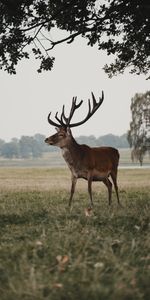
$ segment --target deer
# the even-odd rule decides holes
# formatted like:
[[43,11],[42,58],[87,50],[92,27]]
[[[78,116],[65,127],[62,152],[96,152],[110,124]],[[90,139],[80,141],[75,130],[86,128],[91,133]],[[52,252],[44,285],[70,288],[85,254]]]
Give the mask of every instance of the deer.
[[83,99],[77,104],[77,97],[73,97],[72,101],[72,105],[68,117],[66,117],[65,110],[65,105],[63,105],[62,110],[60,117],[58,117],[58,112],[56,112],[55,117],[56,122],[51,117],[51,111],[48,115],[48,121],[50,125],[54,126],[57,132],[44,140],[49,145],[56,146],[60,148],[62,152],[62,155],[66,162],[71,172],[71,188],[69,202],[69,207],[71,207],[73,197],[75,190],[77,179],[82,178],[87,180],[88,186],[88,191],[90,203],[90,209],[94,208],[93,207],[92,182],[99,181],[104,183],[108,190],[108,202],[110,206],[112,202],[112,182],[115,189],[118,205],[121,206],[119,198],[118,188],[117,181],[117,175],[119,160],[119,154],[118,150],[112,147],[91,147],[87,145],[83,144],[78,144],[72,134],[71,128],[82,125],[91,118],[101,105],[104,99],[104,93],[102,90],[102,95],[103,96],[99,97],[99,101],[97,101],[92,91],[92,98],[92,104],[90,98],[88,101],[88,112],[85,118],[79,122],[73,123],[72,120],[74,114],[79,108],[83,102]]

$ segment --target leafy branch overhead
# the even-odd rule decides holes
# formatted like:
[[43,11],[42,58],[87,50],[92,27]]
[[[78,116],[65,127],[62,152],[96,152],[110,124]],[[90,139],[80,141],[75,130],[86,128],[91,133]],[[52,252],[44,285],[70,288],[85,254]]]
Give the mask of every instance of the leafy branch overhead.
[[[119,73],[123,73],[128,66],[131,73],[141,74],[142,73],[146,74],[150,77],[149,71],[150,67],[150,5],[149,0],[95,0],[86,0],[82,1],[78,0],[56,0],[52,1],[48,0],[0,0],[0,68],[5,70],[11,74],[16,74],[16,66],[21,59],[25,58],[30,59],[31,51],[40,62],[38,72],[45,70],[51,70],[55,59],[51,54],[51,50],[60,44],[67,43],[73,43],[75,39],[79,36],[87,39],[87,45],[92,46],[96,44],[99,50],[105,50],[108,55],[114,55],[114,60],[112,64],[104,66],[104,70],[110,77]],[[55,39],[55,34],[53,40],[51,32],[54,28],[58,28],[59,30],[63,30],[63,38],[59,40]]]

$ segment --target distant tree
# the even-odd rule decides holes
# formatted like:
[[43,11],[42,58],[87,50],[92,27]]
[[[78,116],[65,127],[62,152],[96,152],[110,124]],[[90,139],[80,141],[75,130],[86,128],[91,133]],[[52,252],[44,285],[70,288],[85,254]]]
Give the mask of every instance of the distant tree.
[[47,146],[45,142],[45,140],[46,136],[38,133],[33,136],[34,140],[38,143],[38,148],[39,148],[41,152],[46,152],[47,150]]
[[132,120],[130,124],[130,129],[128,132],[128,139],[130,146],[132,149],[132,161],[134,158],[138,160],[142,166],[144,156],[148,151],[150,154],[150,91],[149,91],[144,94],[137,94],[132,98],[131,102],[131,106]]
[[2,155],[2,148],[5,143],[5,141],[1,139],[0,140],[0,155]]
[[[127,67],[130,67],[130,72],[138,74],[143,73],[148,74],[150,67],[150,5],[149,0],[88,0],[84,1],[78,0],[56,0],[52,1],[48,0],[0,0],[0,67],[13,75],[16,71],[16,66],[19,61],[24,58],[29,58],[31,49],[36,58],[42,62],[37,72],[44,70],[51,70],[54,62],[54,57],[49,55],[50,50],[54,48],[55,46],[66,42],[70,44],[79,36],[83,37],[87,39],[87,44],[91,46],[97,44],[99,50],[106,50],[108,55],[114,55],[115,59],[114,63],[104,66],[105,71],[111,76],[120,72],[122,73]],[[52,31],[55,27],[63,32],[63,37],[58,40],[51,38],[56,35]]]
[[102,136],[98,138],[97,143],[97,145],[102,146],[110,146],[118,148],[128,148],[129,146],[127,139],[127,138],[126,134],[125,134],[121,136],[119,136],[111,134],[107,134],[107,135]]
[[15,142],[17,141],[10,141],[12,142],[5,143],[2,145],[1,150],[1,155],[6,158],[12,159],[13,158],[19,158],[20,154],[19,144],[17,143]]
[[32,137],[26,136],[22,136],[20,140],[19,141],[20,147],[20,151],[21,157],[27,159],[25,158],[30,158],[32,153],[31,146],[32,141]]
[[114,146],[114,144],[117,148],[119,137],[112,134],[107,134],[107,135],[100,137],[98,140],[99,145],[106,146]]
[[81,144],[86,144],[90,146],[110,146],[118,148],[129,148],[129,144],[127,140],[127,134],[123,134],[122,136],[119,136],[111,134],[106,134],[108,135],[101,136],[97,138],[96,137],[92,135],[88,136],[80,136],[76,138],[77,142]]
[[46,143],[44,141],[45,139],[45,135],[43,135],[39,133],[35,134],[33,137],[38,143],[42,145]]
[[42,152],[42,150],[41,146],[38,142],[34,137],[26,136],[22,136],[20,140],[19,139],[20,149],[20,153],[22,158],[29,158],[36,157],[36,158],[41,156]]
[[91,136],[80,136],[76,138],[77,142],[80,144],[86,144],[92,147],[96,146],[97,144],[97,140],[94,135],[89,135]]
[[38,143],[36,139],[32,138],[31,145],[31,153],[33,158],[36,158],[41,157],[42,153],[42,148],[40,144],[41,143]]
[[129,148],[129,143],[127,139],[127,133],[126,133],[120,136],[120,143],[119,148]]

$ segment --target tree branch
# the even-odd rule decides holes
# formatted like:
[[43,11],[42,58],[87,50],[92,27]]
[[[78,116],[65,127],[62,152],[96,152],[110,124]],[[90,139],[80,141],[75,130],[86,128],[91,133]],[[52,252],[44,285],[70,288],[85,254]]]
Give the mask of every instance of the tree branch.
[[42,27],[49,21],[47,20],[45,21],[44,21],[38,24],[36,24],[28,28],[23,29],[23,27],[21,30],[22,32],[26,32],[31,30],[40,26],[41,27]]
[[70,35],[67,37],[54,42],[52,40],[51,43],[53,45],[49,48],[45,50],[48,51],[52,50],[55,46],[64,42],[67,42],[69,44],[73,42],[75,38],[76,37],[82,34],[84,34],[88,32],[91,32],[95,30],[95,26],[92,28],[87,28],[87,27],[83,30],[85,31],[81,30],[75,33]]
[[68,43],[71,43],[73,41],[75,37],[80,35],[82,32],[79,32],[75,33],[63,39],[59,40],[55,42],[51,41],[52,46],[49,48],[45,50],[47,51],[52,50],[56,45],[64,42],[68,41]]

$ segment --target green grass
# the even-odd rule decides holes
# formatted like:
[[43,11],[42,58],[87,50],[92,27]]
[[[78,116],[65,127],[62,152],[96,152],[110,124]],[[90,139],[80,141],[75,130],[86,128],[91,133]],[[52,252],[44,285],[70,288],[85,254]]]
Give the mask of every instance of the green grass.
[[[108,208],[107,190],[100,185],[93,185],[95,206],[91,214],[87,217],[85,210],[88,205],[87,187],[85,183],[78,188],[74,198],[74,203],[70,212],[67,206],[68,202],[69,178],[70,174],[66,170],[30,169],[0,169],[0,175],[1,183],[0,192],[0,300],[38,300],[42,299],[59,300],[73,300],[78,299],[85,300],[89,299],[94,300],[134,300],[149,299],[150,293],[149,283],[150,279],[150,214],[150,201],[149,170],[119,170],[120,197],[124,208],[118,208],[115,194],[113,193],[113,206]],[[49,181],[53,180],[62,180],[61,184],[52,188],[53,181],[48,190],[47,186]],[[46,185],[42,184],[45,177]],[[11,188],[6,184],[12,183]],[[22,182],[21,188],[18,186]],[[30,181],[30,189],[28,184]]]

